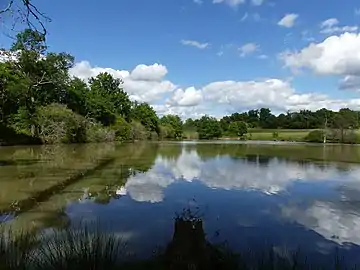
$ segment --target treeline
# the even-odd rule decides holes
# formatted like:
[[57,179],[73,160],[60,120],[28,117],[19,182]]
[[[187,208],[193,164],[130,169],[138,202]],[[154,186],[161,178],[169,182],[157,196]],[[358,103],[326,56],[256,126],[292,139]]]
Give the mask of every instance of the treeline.
[[[250,128],[269,129],[273,130],[290,129],[315,129],[304,140],[316,142],[323,142],[325,136],[329,140],[327,141],[349,143],[355,143],[358,139],[355,131],[359,128],[360,111],[356,111],[345,108],[341,109],[337,112],[330,110],[324,108],[316,111],[304,110],[297,112],[290,112],[277,115],[272,114],[270,108],[263,108],[256,110],[251,110],[241,113],[234,113],[229,116],[225,116],[219,120],[211,117],[205,116],[200,119],[195,120],[191,119],[187,119],[183,125],[186,130],[195,130],[199,133],[199,138],[204,139],[218,138],[222,136],[233,136],[244,137],[248,132]],[[274,132],[274,139],[276,139],[276,132]]]
[[[35,143],[73,143],[115,141],[128,141],[154,139],[177,139],[190,138],[211,139],[226,136],[236,136],[245,138],[249,128],[278,129],[329,129],[338,131],[337,141],[345,142],[348,131],[358,129],[360,112],[347,109],[343,109],[338,112],[322,109],[315,112],[306,110],[298,112],[293,112],[276,116],[267,108],[240,113],[235,113],[218,120],[208,115],[196,120],[188,119],[183,122],[177,115],[167,115],[160,118],[149,104],[132,102],[122,86],[122,81],[107,73],[101,73],[87,81],[72,77],[69,73],[69,69],[74,66],[74,57],[65,53],[49,52],[45,40],[45,36],[37,32],[28,29],[18,35],[10,50],[1,50],[0,60],[0,144]],[[318,140],[322,135],[316,134]]]

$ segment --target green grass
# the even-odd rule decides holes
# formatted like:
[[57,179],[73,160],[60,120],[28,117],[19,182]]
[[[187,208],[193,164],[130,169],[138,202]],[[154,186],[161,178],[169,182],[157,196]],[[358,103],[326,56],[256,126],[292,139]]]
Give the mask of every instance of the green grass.
[[[300,130],[296,129],[249,129],[248,131],[247,138],[251,140],[267,140],[294,141],[304,141],[304,138],[313,130],[305,129]],[[276,137],[275,138],[274,133],[278,133]]]

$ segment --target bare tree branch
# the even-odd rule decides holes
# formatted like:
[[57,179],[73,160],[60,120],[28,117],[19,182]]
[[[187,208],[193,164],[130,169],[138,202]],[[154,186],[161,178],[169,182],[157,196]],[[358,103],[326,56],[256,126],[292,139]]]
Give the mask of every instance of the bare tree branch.
[[47,31],[44,22],[50,22],[51,20],[46,14],[42,12],[33,4],[32,5],[32,0],[9,0],[8,5],[4,9],[0,9],[0,20],[2,20],[5,14],[9,14],[13,17],[14,23],[12,29],[13,30],[15,29],[15,25],[20,21],[24,24],[29,28],[33,30],[37,31],[46,36]]

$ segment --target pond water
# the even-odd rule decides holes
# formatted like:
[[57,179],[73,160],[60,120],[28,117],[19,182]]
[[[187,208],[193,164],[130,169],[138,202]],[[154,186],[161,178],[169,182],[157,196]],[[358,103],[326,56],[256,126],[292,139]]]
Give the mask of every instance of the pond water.
[[104,230],[112,232],[126,240],[130,248],[139,256],[148,256],[158,247],[164,247],[172,238],[174,219],[183,209],[190,209],[202,218],[207,239],[214,243],[225,243],[235,251],[250,249],[258,250],[271,247],[279,251],[300,249],[311,260],[327,263],[336,251],[348,262],[359,263],[360,237],[360,146],[288,144],[245,144],[234,142],[197,143],[188,142],[184,143],[155,143],[120,145],[106,144],[34,147],[0,147],[0,223],[23,229],[42,229],[52,227],[64,227],[86,221],[94,221]]

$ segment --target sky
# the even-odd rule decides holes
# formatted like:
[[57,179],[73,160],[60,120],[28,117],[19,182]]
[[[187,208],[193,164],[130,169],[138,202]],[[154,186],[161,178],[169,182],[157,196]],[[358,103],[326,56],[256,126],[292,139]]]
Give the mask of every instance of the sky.
[[[217,117],[256,108],[268,107],[275,113],[305,109],[316,110],[324,107],[335,110],[344,107],[360,109],[360,2],[353,0],[166,0],[106,0],[100,1],[78,0],[74,1],[66,0],[58,1],[34,0],[34,4],[51,18],[53,22],[45,24],[48,30],[47,42],[51,51],[71,53],[77,59],[70,73],[85,80],[105,71],[124,81],[124,88],[132,99],[150,103],[160,115],[174,113],[184,117],[199,117],[205,114]],[[0,47],[7,47],[13,41],[4,35],[0,35]]]

